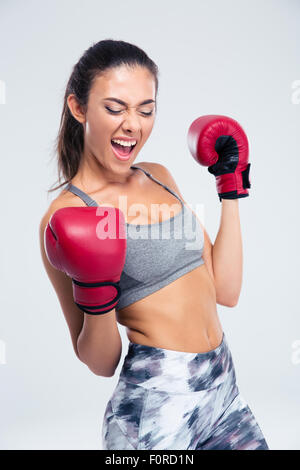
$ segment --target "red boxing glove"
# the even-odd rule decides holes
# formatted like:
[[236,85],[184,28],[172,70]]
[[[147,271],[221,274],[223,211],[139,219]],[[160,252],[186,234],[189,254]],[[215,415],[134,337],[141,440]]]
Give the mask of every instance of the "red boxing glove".
[[64,272],[72,278],[74,302],[84,312],[96,315],[111,311],[116,305],[121,293],[119,283],[121,274],[125,263],[126,253],[126,232],[124,215],[119,209],[112,207],[67,207],[59,209],[53,213],[45,229],[44,236],[45,249],[49,261],[53,267]]
[[217,191],[220,199],[235,199],[249,196],[247,189],[251,187],[249,176],[250,167],[250,163],[248,163],[249,151],[248,139],[244,131],[237,121],[229,117],[218,115],[207,115],[197,118],[191,125],[188,132],[188,147],[194,159],[203,166],[208,166],[208,171],[216,176]]

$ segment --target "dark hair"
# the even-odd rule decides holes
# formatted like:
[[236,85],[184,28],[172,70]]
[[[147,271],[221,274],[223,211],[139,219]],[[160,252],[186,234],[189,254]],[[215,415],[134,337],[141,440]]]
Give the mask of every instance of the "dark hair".
[[[147,55],[144,51],[135,45],[122,41],[107,39],[95,43],[87,49],[79,60],[74,66],[65,91],[63,107],[58,135],[55,140],[55,154],[57,154],[58,174],[58,185],[52,189],[48,190],[48,192],[54,191],[70,181],[76,174],[78,170],[84,147],[84,138],[83,125],[74,118],[67,104],[67,99],[70,94],[74,94],[79,104],[85,109],[88,103],[89,93],[95,79],[105,71],[119,66],[124,65],[131,67],[138,66],[146,67],[153,76],[155,80],[156,96],[158,89],[158,67]],[[62,175],[65,180],[61,183]]]

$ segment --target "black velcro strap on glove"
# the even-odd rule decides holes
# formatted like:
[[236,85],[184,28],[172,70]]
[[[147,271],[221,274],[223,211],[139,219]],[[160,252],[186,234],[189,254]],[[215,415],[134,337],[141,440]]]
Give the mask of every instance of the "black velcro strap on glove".
[[243,185],[244,189],[252,187],[249,179],[250,165],[251,165],[249,162],[246,168],[242,173]]
[[[111,309],[115,308],[110,306],[115,303],[120,298],[121,294],[121,289],[119,285],[119,281],[116,283],[108,281],[99,282],[95,283],[86,283],[78,281],[72,278],[73,283],[81,287],[87,287],[89,288],[94,287],[111,286],[115,288],[117,292],[115,297],[110,301],[104,304],[96,306],[89,306],[80,304],[76,302],[75,303],[80,309],[86,313],[94,315],[98,315],[109,312]],[[109,307],[107,309],[95,312],[89,311],[92,310],[96,310],[100,308],[106,308],[104,307]]]

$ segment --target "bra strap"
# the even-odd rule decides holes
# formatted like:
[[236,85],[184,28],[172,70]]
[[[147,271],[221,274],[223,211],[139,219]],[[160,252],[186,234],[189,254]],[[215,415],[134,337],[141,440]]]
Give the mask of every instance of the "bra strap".
[[70,183],[69,182],[65,189],[71,192],[79,197],[85,202],[87,206],[94,207],[98,207],[98,205],[96,201],[91,198],[84,192],[75,186]]
[[[84,192],[69,182],[66,188],[66,189],[79,197],[85,202],[87,206],[94,207],[98,207],[98,203],[89,196]],[[170,188],[166,185],[161,182],[157,179],[150,173],[144,169],[140,167],[132,165],[131,168],[140,170],[154,181],[163,187],[177,198],[180,202],[183,207],[185,205],[184,204],[181,198]]]
[[140,167],[135,166],[131,166],[131,168],[134,168],[142,170],[144,173],[154,181],[159,184],[163,187],[168,191],[174,195],[180,202],[183,207],[184,205],[184,204],[181,198],[171,189],[166,185],[161,182],[152,175],[152,174]]

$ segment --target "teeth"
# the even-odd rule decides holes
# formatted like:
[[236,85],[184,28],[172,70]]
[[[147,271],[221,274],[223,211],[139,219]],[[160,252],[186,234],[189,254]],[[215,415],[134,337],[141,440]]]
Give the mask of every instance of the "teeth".
[[124,146],[132,146],[136,144],[136,141],[128,142],[115,139],[112,139],[112,142],[114,142]]

